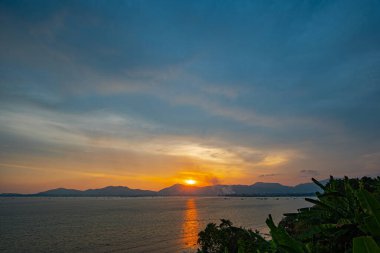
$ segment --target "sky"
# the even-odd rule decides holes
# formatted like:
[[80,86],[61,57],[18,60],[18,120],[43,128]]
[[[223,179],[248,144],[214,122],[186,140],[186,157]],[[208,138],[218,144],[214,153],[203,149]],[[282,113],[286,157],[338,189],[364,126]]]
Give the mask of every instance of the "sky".
[[309,182],[311,177],[325,179],[330,175],[355,177],[380,175],[380,1],[343,1],[232,1],[142,1],[82,1],[50,0],[40,1],[0,0],[0,192],[31,193],[59,187],[85,189],[116,185],[155,190],[192,179],[199,185],[226,184],[252,184],[256,182],[277,182],[287,185]]

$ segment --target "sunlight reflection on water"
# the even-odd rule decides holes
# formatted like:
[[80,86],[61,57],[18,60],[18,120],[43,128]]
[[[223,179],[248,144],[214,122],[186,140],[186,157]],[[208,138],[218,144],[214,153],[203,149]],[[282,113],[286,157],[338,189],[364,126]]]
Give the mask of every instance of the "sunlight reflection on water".
[[192,198],[187,200],[186,205],[186,209],[184,214],[183,231],[183,241],[185,248],[196,248],[199,228],[198,215],[195,199]]

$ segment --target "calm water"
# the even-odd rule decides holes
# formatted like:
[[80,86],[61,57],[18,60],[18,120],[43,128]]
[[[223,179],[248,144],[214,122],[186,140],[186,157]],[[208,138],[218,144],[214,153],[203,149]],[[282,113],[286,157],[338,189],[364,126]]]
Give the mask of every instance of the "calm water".
[[282,213],[293,212],[298,208],[308,206],[303,198],[269,198],[265,200],[254,198],[232,198],[212,197],[208,198],[172,197],[154,198],[0,198],[0,252],[192,252],[196,251],[197,233],[201,230],[210,222],[218,222],[220,218],[230,219],[235,225],[258,229],[266,233],[265,220],[268,214],[272,214],[277,223],[282,217]]

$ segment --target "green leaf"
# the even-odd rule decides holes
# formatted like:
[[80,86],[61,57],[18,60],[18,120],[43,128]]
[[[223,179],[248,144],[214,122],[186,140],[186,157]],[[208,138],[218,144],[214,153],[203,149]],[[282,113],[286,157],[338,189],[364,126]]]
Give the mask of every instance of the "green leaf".
[[329,211],[338,214],[336,215],[344,216],[344,211],[341,210],[336,203],[328,203],[327,201],[323,201],[323,199],[319,200],[317,200],[309,198],[305,198],[305,201],[307,201],[314,204],[318,207],[325,209]]
[[362,237],[358,237],[354,238],[353,243],[353,253],[380,253],[380,249],[372,237],[368,236],[360,236]]
[[367,191],[363,189],[359,190],[358,189],[357,195],[361,204],[361,205],[366,213],[370,215],[379,216],[380,214],[380,203],[372,194]]
[[368,216],[364,218],[365,227],[367,231],[364,231],[370,233],[375,236],[380,236],[380,204],[378,200],[372,194],[367,191],[363,189],[361,189],[357,191],[357,196],[361,206],[362,207],[364,212],[364,213]]
[[312,181],[316,184],[322,189],[325,190],[326,189],[325,186],[318,181],[316,179],[312,178]]
[[300,240],[307,240],[311,239],[317,234],[323,233],[324,232],[329,229],[333,229],[337,227],[336,226],[335,224],[323,224],[321,225],[315,225],[311,227],[306,231],[299,235],[298,238]]
[[275,226],[275,225],[271,216],[270,214],[268,218],[267,217],[266,223],[270,229],[270,233],[272,237],[274,243],[280,248],[287,250],[288,252],[297,253],[305,253],[304,246],[301,242],[299,242],[293,238],[283,229]]
[[344,225],[352,225],[353,223],[351,220],[342,218],[343,219],[339,219],[337,223],[337,227],[340,227]]

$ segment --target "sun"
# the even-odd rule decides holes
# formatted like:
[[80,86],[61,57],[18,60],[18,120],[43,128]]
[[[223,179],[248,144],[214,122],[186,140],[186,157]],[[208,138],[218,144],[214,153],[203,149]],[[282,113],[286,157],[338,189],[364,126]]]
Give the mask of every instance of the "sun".
[[198,182],[195,180],[191,179],[187,179],[183,181],[188,185],[194,185]]

